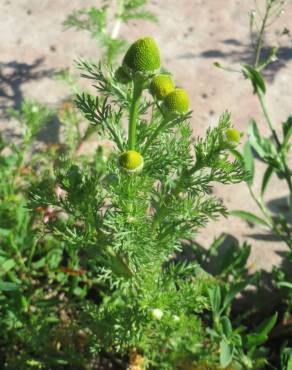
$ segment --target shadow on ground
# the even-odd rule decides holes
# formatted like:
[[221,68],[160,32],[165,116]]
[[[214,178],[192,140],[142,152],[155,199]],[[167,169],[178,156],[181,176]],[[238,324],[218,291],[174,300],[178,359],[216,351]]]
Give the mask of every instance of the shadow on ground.
[[[234,38],[222,40],[222,44],[227,45],[234,47],[228,51],[223,51],[219,48],[206,50],[199,54],[191,53],[182,54],[177,56],[178,59],[183,59],[208,58],[212,59],[216,58],[221,59],[227,59],[228,62],[232,64],[248,64],[252,65],[254,61],[254,57],[253,46],[250,44],[246,44]],[[276,74],[283,68],[284,68],[289,61],[292,60],[292,47],[283,46],[278,49],[277,55],[278,59],[274,62],[269,65],[265,70],[263,74],[268,81],[272,82]],[[264,60],[270,55],[272,48],[268,46],[262,49],[262,60]]]
[[[288,203],[288,194],[287,197],[282,197],[273,199],[267,202],[267,207],[271,212],[273,216],[276,220],[280,215],[286,223],[287,231],[288,229],[292,236],[292,214],[289,208]],[[278,241],[282,241],[282,239],[277,236],[273,233],[265,232],[261,233],[258,233],[246,234],[247,237],[252,238],[258,240],[268,241],[272,241],[276,242]]]
[[45,77],[52,77],[54,70],[52,69],[41,69],[42,63],[43,65],[44,58],[39,58],[30,64],[16,61],[14,61],[3,63],[0,62],[0,118],[7,118],[7,108],[11,107],[17,110],[19,110],[22,102],[24,98],[22,90],[23,85],[31,81],[35,80],[39,80]]
[[[232,308],[237,312],[249,312],[249,314],[254,315],[261,321],[263,312],[267,312],[266,302],[269,301],[268,311],[272,314],[278,306],[281,301],[283,290],[277,289],[274,282],[275,276],[275,272],[269,272],[262,270],[255,273],[251,271],[252,266],[248,262],[250,247],[247,243],[240,244],[236,238],[230,234],[226,234],[214,248],[215,244],[211,246],[203,246],[196,242],[188,242],[183,244],[183,251],[176,257],[175,261],[189,261],[198,262],[203,269],[214,276],[223,276],[227,280],[232,276],[244,277],[247,279],[254,278],[254,281],[259,288],[255,290],[251,284],[237,297]],[[276,251],[276,253],[282,257],[281,266],[274,266],[288,276],[292,275],[292,266],[290,252]]]
[[[44,58],[39,58],[31,63],[27,63],[16,61],[12,61],[5,63],[0,63],[0,119],[8,119],[9,117],[8,108],[12,108],[18,111],[21,109],[21,105],[25,98],[23,94],[23,86],[27,83],[45,78],[51,78],[55,73],[54,69],[44,69],[43,66]],[[52,117],[39,133],[37,137],[38,141],[42,142],[46,144],[55,143],[59,142],[59,129],[60,123],[57,116],[53,115]],[[8,141],[21,137],[16,129],[5,127],[5,136]]]

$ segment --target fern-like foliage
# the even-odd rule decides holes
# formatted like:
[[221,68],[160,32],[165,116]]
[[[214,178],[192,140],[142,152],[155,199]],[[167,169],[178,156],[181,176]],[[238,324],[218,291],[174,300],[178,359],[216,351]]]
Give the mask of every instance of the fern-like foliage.
[[[228,215],[221,201],[212,195],[213,183],[231,184],[241,181],[246,175],[240,163],[231,157],[233,145],[227,141],[225,133],[231,126],[230,114],[224,112],[216,128],[207,130],[206,137],[194,139],[189,124],[190,112],[169,119],[161,106],[145,93],[139,102],[137,128],[137,149],[143,153],[144,166],[141,172],[130,175],[119,165],[119,156],[128,146],[125,123],[129,117],[134,83],[124,84],[118,82],[110,68],[83,61],[78,64],[84,78],[92,80],[98,96],[83,93],[76,96],[76,104],[90,124],[94,125],[101,136],[113,142],[115,148],[105,160],[101,150],[91,162],[72,163],[70,159],[64,158],[58,162],[55,183],[48,192],[47,184],[33,190],[32,207],[48,204],[66,215],[66,220],[59,218],[48,223],[47,227],[64,246],[71,265],[86,271],[85,275],[75,279],[74,294],[79,294],[80,287],[88,280],[97,288],[102,299],[100,305],[86,300],[81,307],[81,321],[89,323],[91,350],[97,353],[111,347],[118,353],[123,354],[133,348],[141,348],[151,368],[172,369],[171,363],[200,362],[206,359],[216,362],[215,341],[207,347],[215,354],[211,358],[202,346],[200,338],[205,329],[203,317],[210,309],[208,290],[216,281],[195,263],[178,264],[172,260],[182,249],[182,240],[192,240],[209,220]],[[64,191],[64,197],[52,196],[56,185]]]

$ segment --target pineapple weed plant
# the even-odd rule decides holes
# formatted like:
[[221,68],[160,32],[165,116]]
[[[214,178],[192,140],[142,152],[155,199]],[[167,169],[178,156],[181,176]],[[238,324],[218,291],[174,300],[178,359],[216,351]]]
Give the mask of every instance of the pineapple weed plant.
[[[40,180],[30,178],[31,212],[35,211],[35,219],[29,219],[36,231],[33,240],[20,240],[4,243],[1,291],[1,338],[5,351],[2,355],[5,368],[99,368],[105,360],[107,367],[136,369],[251,368],[261,367],[265,362],[263,349],[258,347],[267,339],[267,335],[275,323],[276,315],[267,320],[253,334],[247,334],[243,326],[233,325],[230,319],[230,306],[234,296],[255,279],[243,278],[246,273],[242,264],[238,263],[241,272],[238,276],[225,273],[225,282],[205,272],[197,262],[179,262],[175,256],[182,250],[181,240],[192,240],[196,232],[210,219],[227,214],[223,204],[211,195],[211,186],[214,182],[233,183],[241,181],[246,175],[239,161],[232,159],[232,152],[239,139],[238,133],[231,125],[229,113],[223,114],[217,127],[208,130],[206,138],[193,141],[188,123],[190,116],[188,95],[183,89],[175,87],[169,74],[160,74],[160,53],[153,39],[146,37],[135,42],[126,53],[121,67],[114,71],[110,67],[83,62],[78,64],[83,76],[93,80],[99,94],[95,97],[87,93],[77,95],[76,104],[93,126],[115,145],[106,159],[100,147],[92,158],[84,157],[55,157],[55,169],[46,166]],[[46,110],[40,116],[40,107],[24,105],[22,114],[26,120],[29,139],[48,117]],[[17,159],[10,181],[14,184],[21,162]],[[122,122],[128,119],[128,134],[126,137]],[[2,228],[3,238],[6,242],[5,230],[12,235],[16,231]],[[27,147],[25,133],[21,159]],[[28,218],[25,207],[20,206],[24,214]]]
[[[75,104],[90,123],[84,132],[80,126],[83,117],[70,103],[64,103],[58,114],[64,130],[65,145],[49,145],[44,152],[30,152],[35,136],[57,112],[34,102],[24,102],[19,112],[10,112],[23,126],[23,136],[21,145],[10,145],[1,140],[1,169],[4,175],[1,180],[0,255],[0,362],[3,369],[110,369],[241,369],[263,368],[268,362],[268,350],[262,347],[277,319],[276,313],[251,330],[247,328],[243,316],[236,315],[231,306],[235,296],[249,284],[255,284],[260,276],[248,276],[246,264],[250,249],[248,245],[232,249],[222,257],[217,253],[224,237],[219,237],[207,251],[199,250],[192,242],[195,235],[211,219],[227,213],[222,203],[211,195],[213,182],[235,183],[247,178],[244,162],[236,150],[241,135],[231,126],[229,113],[223,114],[217,127],[207,131],[206,138],[192,139],[188,121],[190,117],[188,95],[184,90],[176,87],[170,74],[160,68],[160,55],[154,40],[147,38],[139,40],[129,48],[120,67],[115,70],[111,65],[117,54],[115,39],[121,24],[135,17],[150,19],[150,13],[144,10],[145,1],[120,1],[114,31],[110,35],[105,31],[107,6],[100,9],[81,10],[68,17],[67,26],[88,30],[105,50],[104,61],[97,65],[82,60],[78,64],[83,76],[92,80],[98,91],[98,97],[85,93],[78,93]],[[100,146],[92,157],[78,154],[82,145],[95,130],[113,144],[109,153]],[[196,255],[195,261],[187,260],[181,254],[183,240],[192,244]],[[66,70],[58,76],[69,83],[74,91],[78,91],[72,76]],[[287,347],[283,351],[283,361],[276,368],[288,369],[289,352]],[[210,261],[216,259],[216,273],[211,274]]]

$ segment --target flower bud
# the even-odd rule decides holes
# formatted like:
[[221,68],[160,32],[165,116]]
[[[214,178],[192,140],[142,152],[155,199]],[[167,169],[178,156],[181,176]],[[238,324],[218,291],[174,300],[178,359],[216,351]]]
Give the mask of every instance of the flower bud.
[[241,136],[240,132],[236,129],[234,128],[230,128],[226,130],[226,137],[227,141],[231,144],[238,144],[240,140]]
[[138,40],[132,44],[126,53],[123,61],[123,65],[128,68],[133,72],[153,72],[160,68],[160,57],[159,50],[154,40],[150,37],[145,37]]
[[129,150],[123,153],[122,153],[119,159],[120,164],[123,169],[130,173],[134,173],[138,172],[143,169],[144,162],[143,158],[139,152],[133,150]]
[[153,96],[158,100],[161,100],[167,95],[175,89],[175,87],[174,83],[169,75],[165,75],[161,74],[154,77],[150,85],[150,91]]
[[130,82],[131,81],[131,77],[130,76],[127,72],[125,68],[122,66],[119,66],[115,72],[115,76],[116,80],[122,84],[126,84]]
[[167,112],[173,114],[179,114],[186,113],[189,109],[189,98],[185,90],[177,88],[168,94],[164,99],[164,106]]
[[163,316],[163,311],[161,309],[155,308],[157,309],[152,309],[151,312],[152,319],[153,318],[157,320],[161,320]]

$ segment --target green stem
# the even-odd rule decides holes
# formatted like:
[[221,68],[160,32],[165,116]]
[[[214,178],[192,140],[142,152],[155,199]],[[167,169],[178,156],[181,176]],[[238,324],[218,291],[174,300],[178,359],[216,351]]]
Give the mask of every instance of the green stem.
[[21,169],[22,166],[24,162],[25,156],[29,148],[30,141],[31,135],[30,137],[30,133],[26,133],[26,134],[23,141],[22,147],[18,155],[18,159],[16,165],[16,167],[14,171],[12,180],[11,184],[12,184],[11,188],[11,193],[15,191],[15,184],[16,180],[20,173]]
[[116,14],[116,21],[112,30],[111,37],[113,40],[117,39],[118,35],[120,31],[120,29],[122,22],[122,18],[124,11],[124,0],[120,0],[118,6],[118,10]]
[[278,149],[281,147],[281,144],[277,135],[276,131],[274,127],[267,109],[266,103],[264,98],[264,94],[261,91],[257,90],[257,95],[262,109],[267,122],[270,129],[272,133],[274,139],[277,145]]
[[190,171],[186,171],[186,172],[182,174],[176,185],[166,197],[163,205],[157,210],[155,215],[153,219],[153,229],[155,230],[158,226],[161,220],[164,219],[168,212],[169,206],[170,205],[173,198],[177,198],[181,190],[181,186],[184,176],[187,176],[192,174],[192,168]]
[[[27,312],[29,307],[29,303],[23,293],[19,291],[16,291],[9,293],[16,301],[19,307],[22,312]],[[8,281],[9,281],[16,284],[18,283],[18,280],[16,276],[14,271],[8,271],[6,274]]]
[[130,150],[134,150],[136,145],[136,133],[137,121],[139,114],[139,104],[142,93],[143,87],[143,81],[141,77],[139,76],[135,76],[133,81],[134,85],[131,107],[130,106],[129,123],[128,142],[128,146]]
[[22,255],[20,251],[19,250],[18,246],[16,243],[12,234],[10,234],[9,237],[9,243],[14,254],[13,258],[17,261],[19,268],[21,271],[22,272],[26,275],[29,273],[28,268],[27,268]]
[[45,229],[44,226],[40,232],[40,236],[37,238],[33,240],[32,246],[30,251],[29,256],[27,263],[29,273],[33,272],[32,271],[32,264],[33,258],[35,254],[37,246],[39,242],[45,235]]
[[160,125],[158,126],[154,132],[147,141],[143,149],[143,152],[146,152],[150,145],[155,139],[161,131],[166,125],[169,121],[170,120],[164,119]]
[[270,3],[269,5],[268,3],[266,10],[264,18],[262,22],[262,24],[259,35],[256,47],[255,54],[254,68],[257,68],[260,61],[260,57],[263,44],[263,38],[266,25],[269,15],[271,7]]
[[286,235],[281,232],[281,231],[275,223],[270,213],[267,208],[266,208],[262,199],[262,198],[257,197],[253,191],[253,190],[249,184],[248,186],[249,192],[264,216],[265,216],[266,220],[265,220],[268,224],[271,231],[287,244],[287,246],[291,248],[291,244],[289,240],[288,241]]
[[[264,94],[260,91],[258,89],[257,94],[258,98],[265,117],[274,139],[276,143],[278,152],[282,151],[281,150],[281,143],[279,139],[273,124],[270,117],[269,113],[267,109],[266,103],[264,98]],[[290,193],[290,198],[289,203],[291,207],[292,204],[292,184],[290,172],[289,168],[285,159],[283,157],[284,174],[283,174],[287,183]]]
[[113,263],[111,266],[111,268],[115,270],[117,273],[121,273],[124,277],[129,278],[133,276],[133,272],[131,270],[128,264],[122,257],[119,253],[115,252],[111,246],[109,246],[108,249],[108,251],[111,257],[113,257]]
[[202,163],[197,161],[196,161],[195,165],[191,168],[190,169],[183,172],[180,177],[176,185],[171,191],[171,192],[166,198],[163,206],[159,209],[157,211],[154,217],[153,228],[155,229],[158,225],[161,220],[162,219],[166,216],[171,199],[174,197],[174,198],[178,197],[179,194],[181,190],[181,187],[185,178],[191,178],[191,177],[195,172],[200,170],[204,167]]
[[262,213],[266,218],[266,220],[271,230],[272,229],[274,228],[273,223],[272,217],[271,216],[269,212],[266,208],[264,204],[261,199],[258,198],[255,194],[253,190],[249,184],[248,187],[248,188],[251,195],[254,200],[259,208],[262,212]]
[[[148,149],[150,145],[156,138],[162,130],[164,130],[167,125],[170,124],[171,127],[181,120],[181,117],[177,117],[177,118],[171,120],[165,116],[164,117],[164,118],[160,124],[156,129],[154,132],[147,141],[143,149],[143,154]],[[162,113],[163,115],[163,112]]]

